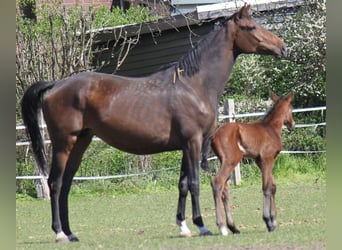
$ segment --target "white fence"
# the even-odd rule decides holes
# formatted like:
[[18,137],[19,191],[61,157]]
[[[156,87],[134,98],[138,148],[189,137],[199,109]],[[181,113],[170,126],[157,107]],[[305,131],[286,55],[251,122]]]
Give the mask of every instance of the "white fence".
[[[174,167],[172,168],[167,168],[146,172],[130,174],[125,174],[105,176],[80,177],[79,176],[75,177],[74,176],[74,180],[87,180],[102,179],[106,179],[121,178],[134,176],[145,175],[150,174],[156,172],[172,170],[179,167]],[[221,115],[217,118],[220,120],[232,118],[233,119],[241,118],[246,117],[263,116],[267,112],[258,112],[254,113],[237,114],[225,115]],[[323,107],[304,108],[292,110],[294,113],[298,112],[321,111],[325,111],[327,107],[323,106]],[[296,128],[316,127],[321,126],[325,126],[327,122],[320,122],[322,123],[310,124],[296,124]],[[322,153],[326,150],[316,151],[288,151],[284,150],[280,152],[283,153],[299,154],[306,153]],[[16,179],[47,179],[47,176],[16,176]],[[16,146],[29,146],[31,142],[25,141],[23,142],[16,142]],[[25,126],[21,125],[16,126],[16,130],[21,130],[25,129]],[[216,160],[218,157],[211,157],[207,160]],[[50,140],[44,140],[45,143],[50,143]],[[95,136],[93,140],[101,140]],[[45,128],[45,125],[41,126]]]

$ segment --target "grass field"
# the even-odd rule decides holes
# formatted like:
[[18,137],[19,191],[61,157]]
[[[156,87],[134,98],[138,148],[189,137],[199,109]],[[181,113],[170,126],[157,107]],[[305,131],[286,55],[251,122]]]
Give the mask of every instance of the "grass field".
[[51,219],[49,201],[24,199],[17,199],[16,210],[16,249],[130,249],[261,249],[326,249],[326,182],[312,179],[301,181],[278,181],[276,199],[278,228],[272,233],[268,233],[262,218],[262,196],[260,184],[251,184],[231,188],[231,205],[235,222],[241,232],[240,236],[231,234],[226,237],[221,236],[215,224],[215,213],[211,190],[209,186],[202,186],[200,195],[201,209],[205,224],[213,232],[215,236],[198,237],[198,231],[191,221],[191,204],[189,196],[187,204],[187,223],[194,236],[190,238],[178,238],[179,229],[175,224],[175,217],[178,195],[177,190],[161,191],[151,191],[151,193],[122,195],[70,195],[70,217],[72,230],[79,237],[80,243],[58,244],[54,243],[55,236],[50,227]]

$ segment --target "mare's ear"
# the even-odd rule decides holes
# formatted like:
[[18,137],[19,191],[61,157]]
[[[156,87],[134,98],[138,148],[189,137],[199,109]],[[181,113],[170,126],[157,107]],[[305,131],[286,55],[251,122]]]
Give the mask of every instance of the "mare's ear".
[[246,17],[250,17],[249,16],[250,5],[246,3],[245,4],[239,11],[237,17],[238,15],[238,18]]
[[272,93],[271,91],[270,96],[273,102],[276,102],[279,98],[273,91]]

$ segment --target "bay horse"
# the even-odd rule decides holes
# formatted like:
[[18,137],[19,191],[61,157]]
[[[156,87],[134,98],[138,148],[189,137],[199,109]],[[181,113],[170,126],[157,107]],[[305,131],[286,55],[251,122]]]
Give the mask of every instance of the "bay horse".
[[[270,233],[276,228],[276,212],[275,201],[276,185],[272,173],[274,161],[282,149],[282,143],[281,138],[282,126],[285,125],[291,132],[295,127],[295,122],[292,115],[293,108],[291,102],[295,96],[292,91],[285,96],[279,97],[272,92],[270,97],[274,103],[272,107],[261,120],[248,123],[234,122],[224,124],[217,129],[213,135],[211,145],[213,151],[217,156],[220,161],[221,165],[220,169],[211,182],[216,212],[216,223],[222,235],[226,236],[228,233],[223,217],[222,210],[222,202],[225,211],[227,227],[234,233],[241,233],[235,226],[229,205],[229,178],[236,165],[241,161],[243,157],[254,159],[261,171],[262,175],[263,205],[263,219]],[[203,149],[202,168],[208,169],[207,155],[209,147]]]
[[49,82],[38,82],[30,86],[25,92],[21,102],[22,116],[30,138],[36,161],[42,170],[47,170],[47,161],[38,124],[38,115],[41,108],[52,146],[52,158],[48,181],[50,191],[52,218],[52,228],[56,235],[56,241],[78,241],[77,237],[70,231],[68,212],[68,196],[74,176],[79,167],[83,154],[95,135],[113,147],[134,154],[152,154],[167,151],[182,150],[183,154],[181,164],[179,184],[179,197],[175,223],[180,227],[180,236],[191,236],[191,232],[185,222],[185,208],[187,195],[190,190],[192,205],[192,221],[199,229],[201,235],[211,234],[203,222],[200,210],[199,197],[199,162],[203,143],[211,136],[216,125],[216,110],[219,100],[237,57],[243,53],[250,53],[272,55],[278,59],[286,55],[286,46],[283,40],[253,21],[249,14],[250,5],[245,5],[230,17],[220,23],[210,32],[202,37],[200,41],[175,63],[146,77],[129,77],[93,72],[82,72],[61,80]]

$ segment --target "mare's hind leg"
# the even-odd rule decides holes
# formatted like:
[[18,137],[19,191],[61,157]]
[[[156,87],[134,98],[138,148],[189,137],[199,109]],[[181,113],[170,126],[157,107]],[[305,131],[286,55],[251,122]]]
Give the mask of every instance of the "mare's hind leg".
[[75,174],[78,169],[84,152],[91,142],[93,135],[88,132],[79,135],[75,144],[70,154],[69,159],[67,162],[66,168],[64,172],[63,181],[59,202],[60,202],[60,217],[63,231],[67,236],[70,241],[79,241],[77,237],[71,232],[69,224],[68,211],[68,196],[71,186],[73,178]]
[[65,169],[72,147],[76,140],[76,136],[71,136],[67,138],[59,138],[60,140],[53,138],[52,151],[52,159],[51,168],[48,180],[48,185],[49,185],[51,201],[52,221],[52,228],[56,235],[56,242],[69,241],[67,236],[63,231],[61,222],[60,211],[60,196],[61,190],[63,183],[63,176]]
[[236,227],[234,222],[233,219],[230,209],[229,202],[229,183],[228,180],[225,184],[225,187],[223,191],[223,195],[222,199],[226,215],[226,221],[227,225],[231,232],[235,234],[239,234],[240,232]]
[[275,158],[271,157],[267,159],[259,159],[256,161],[258,165],[262,172],[262,183],[263,197],[264,195],[263,202],[263,219],[267,227],[269,232],[271,232],[275,230],[277,224],[276,221],[276,212],[275,201],[276,185],[273,178],[272,171],[274,159]]

